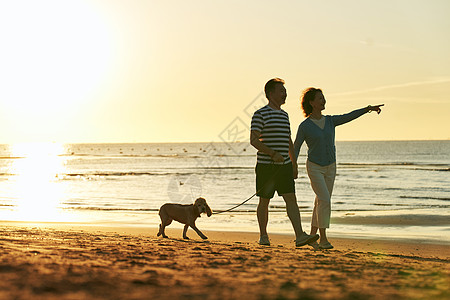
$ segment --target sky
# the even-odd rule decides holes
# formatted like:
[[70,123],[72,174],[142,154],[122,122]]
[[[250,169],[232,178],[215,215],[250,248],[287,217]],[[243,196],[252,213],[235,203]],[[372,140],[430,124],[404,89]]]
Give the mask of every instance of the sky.
[[279,77],[285,80],[288,96],[284,109],[289,113],[293,138],[303,117],[299,99],[302,91],[311,86],[321,88],[327,101],[325,114],[342,114],[368,105],[385,104],[381,114],[370,113],[337,129],[336,140],[411,140],[450,139],[450,2],[446,0],[318,1],[268,1],[262,0],[228,1],[121,1],[115,0],[43,1],[1,1],[0,7],[0,144],[30,142],[90,143],[120,142],[199,142],[248,140],[251,115],[255,109],[268,103],[262,93],[264,85],[270,78]]

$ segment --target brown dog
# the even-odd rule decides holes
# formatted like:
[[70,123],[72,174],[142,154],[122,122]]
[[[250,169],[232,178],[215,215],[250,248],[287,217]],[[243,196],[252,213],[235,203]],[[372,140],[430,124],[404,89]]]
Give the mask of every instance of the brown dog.
[[157,235],[158,236],[162,235],[164,238],[168,238],[165,234],[165,227],[171,224],[173,220],[177,221],[183,224],[185,224],[183,232],[183,239],[189,239],[186,234],[189,226],[194,229],[199,236],[203,239],[207,239],[207,237],[197,228],[195,224],[195,220],[199,217],[201,213],[206,213],[209,218],[213,214],[205,199],[203,198],[199,198],[195,200],[194,204],[187,205],[177,204],[172,204],[168,203],[161,206],[159,213],[161,219],[161,223],[159,227],[159,231]]

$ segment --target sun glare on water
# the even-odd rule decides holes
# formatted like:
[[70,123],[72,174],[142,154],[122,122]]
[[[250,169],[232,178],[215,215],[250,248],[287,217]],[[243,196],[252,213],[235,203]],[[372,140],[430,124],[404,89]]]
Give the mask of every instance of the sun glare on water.
[[59,144],[49,143],[36,143],[32,144],[17,144],[12,146],[11,156],[18,158],[13,160],[10,171],[14,176],[9,180],[12,180],[11,193],[16,200],[10,219],[18,221],[47,222],[54,222],[71,221],[60,207],[61,202],[64,198],[65,194],[65,190],[64,186],[58,179],[58,174],[64,171],[64,158],[59,155],[63,153],[63,146]]

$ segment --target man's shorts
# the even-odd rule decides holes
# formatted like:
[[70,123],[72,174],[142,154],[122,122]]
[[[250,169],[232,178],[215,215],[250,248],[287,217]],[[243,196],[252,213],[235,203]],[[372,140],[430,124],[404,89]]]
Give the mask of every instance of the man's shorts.
[[293,175],[293,168],[292,163],[280,165],[281,164],[263,164],[257,163],[255,170],[256,174],[256,185],[257,195],[263,198],[271,199],[274,195],[276,190],[279,196],[290,193],[295,193],[295,185]]

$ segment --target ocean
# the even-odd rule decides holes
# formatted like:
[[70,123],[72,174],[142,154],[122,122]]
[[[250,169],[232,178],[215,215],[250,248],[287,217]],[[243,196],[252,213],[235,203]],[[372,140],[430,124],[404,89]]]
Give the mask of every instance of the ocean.
[[[64,144],[43,144],[0,145],[0,221],[53,222],[116,226],[134,226],[156,228],[159,223],[158,208],[166,202],[187,204],[191,203],[198,197],[204,197],[214,212],[226,210],[250,198],[255,192],[255,176],[256,150],[247,143],[162,143],[130,144]],[[450,244],[450,140],[440,141],[391,141],[337,142],[337,175],[332,198],[332,222],[329,237],[350,236],[364,238],[414,239],[426,242],[437,241]],[[257,232],[258,228],[256,217],[257,197],[253,197],[245,204],[232,211],[198,219],[197,226],[204,230],[244,231]],[[309,231],[311,214],[314,198],[305,169],[306,149],[304,145],[299,158],[299,177],[296,181],[296,189],[304,230]],[[285,211],[285,204],[281,197],[275,196],[270,202],[269,233],[293,234],[293,230]],[[177,228],[182,228],[182,224],[172,224]]]

